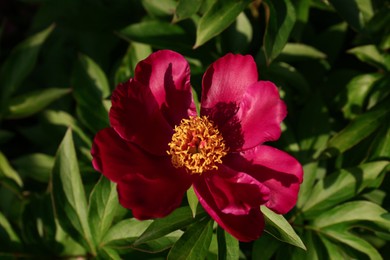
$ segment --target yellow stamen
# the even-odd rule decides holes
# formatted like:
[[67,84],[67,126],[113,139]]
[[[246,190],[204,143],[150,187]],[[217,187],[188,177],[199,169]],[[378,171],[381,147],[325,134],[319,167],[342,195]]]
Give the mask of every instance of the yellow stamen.
[[172,156],[172,163],[176,168],[183,167],[191,174],[201,174],[209,170],[218,169],[218,164],[222,163],[222,159],[227,153],[228,149],[226,146],[222,136],[219,131],[209,119],[205,116],[201,117],[191,117],[188,119],[182,119],[180,125],[175,127],[171,142],[169,144],[170,150],[166,152]]

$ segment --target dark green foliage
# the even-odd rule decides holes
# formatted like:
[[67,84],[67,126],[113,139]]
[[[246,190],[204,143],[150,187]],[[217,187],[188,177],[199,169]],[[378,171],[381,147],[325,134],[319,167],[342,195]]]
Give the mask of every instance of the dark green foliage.
[[[384,0],[195,0],[111,0],[45,0],[23,1],[5,0],[0,3],[0,134],[0,259],[37,259],[77,257],[107,259],[376,259],[390,258],[390,198],[390,180],[388,176],[390,155],[390,4]],[[154,51],[163,48],[179,51],[190,62],[194,92],[200,97],[202,75],[210,63],[229,52],[249,54],[255,58],[261,79],[275,81],[288,108],[288,116],[282,125],[283,133],[279,141],[271,144],[294,155],[303,165],[305,174],[296,207],[283,217],[265,208],[261,209],[265,215],[266,227],[262,237],[251,243],[240,243],[222,229],[202,210],[191,188],[182,206],[164,219],[139,221],[119,205],[115,186],[92,168],[90,151],[93,138],[97,131],[109,125],[108,115],[111,93],[117,84],[133,76],[135,65]]]

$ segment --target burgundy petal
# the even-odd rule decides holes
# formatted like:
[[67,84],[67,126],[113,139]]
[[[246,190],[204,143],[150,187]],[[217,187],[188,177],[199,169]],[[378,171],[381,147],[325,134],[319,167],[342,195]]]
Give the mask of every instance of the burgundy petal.
[[238,215],[248,214],[249,211],[253,208],[258,208],[269,199],[269,189],[265,186],[249,175],[241,172],[237,172],[223,165],[222,164],[216,172],[205,173],[204,180],[217,207],[224,213],[228,213]]
[[111,180],[118,183],[118,191],[121,204],[125,207],[133,210],[133,214],[136,218],[143,219],[149,218],[162,217],[168,214],[174,209],[180,205],[182,198],[184,194],[191,184],[191,179],[187,173],[179,171],[173,167],[168,156],[163,157],[150,155],[131,143],[125,141],[111,128],[107,128],[100,131],[95,137],[92,149],[93,161],[93,167]]
[[303,180],[303,172],[302,167],[296,159],[284,152],[272,147],[261,145],[249,150],[244,151],[240,153],[232,153],[227,155],[224,159],[224,163],[235,170],[245,172],[250,175],[269,188],[270,192],[270,196],[268,201],[265,205],[272,210],[280,214],[284,214],[291,210],[295,206],[297,199],[300,184]]
[[135,72],[135,80],[148,87],[152,93],[158,105],[169,124],[173,127],[179,124],[182,118],[186,118],[190,115],[196,116],[196,110],[192,95],[190,80],[190,71],[188,63],[183,56],[175,52],[168,50],[162,50],[154,53],[144,60],[138,63]]
[[168,148],[168,144],[171,140],[173,129],[164,117],[150,89],[131,79],[128,82],[118,85],[114,91],[111,98],[112,102],[112,106],[110,110],[109,115],[111,125],[120,136],[125,140],[133,142],[149,152],[156,155],[165,155]]
[[205,181],[200,181],[194,183],[194,190],[198,198],[200,203],[209,215],[224,229],[240,241],[247,242],[255,240],[261,235],[264,228],[264,219],[259,207],[257,208],[252,208],[247,214],[239,215],[232,214],[228,213],[223,213],[219,208],[214,200],[214,195],[213,197],[212,192],[207,185]]
[[201,104],[203,110],[212,109],[220,103],[226,104],[239,102],[249,86],[256,82],[258,79],[257,67],[252,57],[248,55],[244,56],[240,55],[235,55],[230,53],[219,59],[210,66],[205,73],[203,78]]

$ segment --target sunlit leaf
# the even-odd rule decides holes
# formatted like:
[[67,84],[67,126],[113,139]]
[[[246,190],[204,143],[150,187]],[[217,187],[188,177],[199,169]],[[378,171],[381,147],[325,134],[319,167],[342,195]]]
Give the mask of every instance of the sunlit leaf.
[[359,237],[351,234],[352,233],[346,232],[340,232],[329,230],[327,230],[322,233],[326,236],[329,237],[331,241],[333,241],[338,245],[343,244],[348,246],[367,255],[370,259],[382,259],[381,255],[379,253],[371,244]]
[[347,150],[354,146],[367,137],[380,127],[386,117],[390,112],[386,102],[382,102],[382,103],[370,110],[365,113],[358,116],[348,125],[342,130],[332,137],[328,142],[327,149],[323,152],[324,156],[330,157],[342,153]]
[[364,103],[368,94],[372,88],[374,83],[382,76],[378,73],[373,74],[361,74],[355,77],[350,81],[346,87],[347,95],[347,99],[345,104],[342,109],[345,117],[349,119],[353,119],[362,112]]
[[176,2],[173,0],[155,1],[157,0],[143,0],[141,1],[143,6],[150,16],[155,17],[164,17],[173,15],[174,12],[176,7]]
[[266,58],[268,64],[278,56],[283,49],[288,40],[296,19],[294,7],[290,1],[291,0],[275,0],[277,1],[266,0],[264,2],[266,10],[266,30],[264,36],[263,42],[265,53]]
[[0,182],[9,181],[14,185],[17,189],[23,186],[23,182],[19,175],[13,168],[3,153],[0,150]]
[[265,231],[279,240],[290,244],[303,249],[306,250],[306,248],[299,236],[296,233],[287,220],[281,215],[275,213],[266,207],[262,205],[261,210],[264,215],[266,224]]
[[364,227],[364,226],[380,228],[384,231],[390,230],[390,214],[384,209],[378,205],[374,203],[367,201],[353,201],[342,204],[324,212],[314,219],[312,225],[322,229],[337,225],[343,225],[346,229],[352,227],[361,226],[359,227]]
[[192,212],[193,217],[195,217],[197,212],[197,208],[199,204],[199,201],[194,191],[193,186],[191,186],[187,191],[186,193],[189,206]]
[[357,58],[363,62],[367,63],[376,67],[380,69],[389,70],[390,68],[388,67],[387,66],[384,55],[380,53],[376,46],[374,45],[366,45],[364,46],[359,46],[352,49],[348,50],[348,53],[355,55]]
[[7,219],[3,214],[4,213],[0,212],[0,239],[2,242],[0,246],[0,249],[3,250],[12,249],[16,250],[21,248],[21,241],[19,237],[12,227],[8,220]]
[[385,159],[390,160],[390,120],[387,120],[378,132],[374,139],[370,148],[370,158],[371,160],[378,159]]
[[9,99],[13,93],[17,90],[23,81],[32,70],[37,60],[40,49],[42,45],[53,30],[55,25],[52,25],[44,30],[28,38],[21,43],[15,47],[9,56],[1,67],[0,74],[0,117],[2,117],[1,114],[3,114],[3,110],[7,107]]
[[100,245],[102,246],[105,245],[115,248],[115,247],[128,246],[132,244],[150,225],[153,222],[150,220],[141,221],[134,219],[125,219],[119,222],[110,228],[103,238]]
[[98,182],[95,186],[91,193],[88,211],[88,219],[91,227],[91,231],[96,242],[98,245],[101,241],[103,236],[109,229],[115,216],[117,208],[120,207],[117,194],[116,185],[112,182],[106,178],[102,176]]
[[179,0],[178,2],[174,16],[173,22],[177,22],[181,20],[183,20],[189,18],[196,13],[199,9],[203,1],[204,0]]
[[88,221],[88,215],[87,202],[83,184],[81,178],[72,136],[71,130],[68,130],[61,144],[58,149],[55,160],[52,176],[52,196],[55,209],[56,215],[63,229],[73,237],[77,241],[83,245],[90,253],[95,255],[96,253],[92,235]]
[[209,218],[206,217],[190,226],[182,236],[173,246],[168,255],[167,259],[189,259],[187,260],[194,259],[204,259],[208,252],[208,251],[212,237],[213,221]]
[[191,209],[188,207],[183,207],[178,209],[177,209],[165,218],[159,219],[154,220],[153,222],[137,240],[134,245],[145,243],[144,242],[156,239],[170,233],[174,231],[185,227],[195,221],[192,215]]
[[321,180],[314,186],[310,195],[310,200],[307,200],[306,203],[301,210],[302,210],[307,218],[312,217],[322,212],[331,208],[339,203],[354,197],[357,194],[375,182],[384,169],[388,165],[388,161],[380,161],[376,162],[366,163],[354,168],[347,169],[343,169],[332,174]]
[[233,23],[237,17],[248,5],[250,1],[248,0],[216,0],[209,10],[204,14],[200,20],[197,28],[196,39],[194,49],[202,45],[206,42],[226,29],[229,25]]
[[47,88],[49,89],[38,90],[22,94],[11,99],[8,106],[5,118],[11,119],[22,118],[30,116],[40,111],[54,101],[69,93],[70,93],[71,89],[53,88]]
[[286,62],[291,62],[304,60],[317,59],[324,59],[326,58],[326,54],[311,46],[300,43],[287,43],[280,54],[277,59]]

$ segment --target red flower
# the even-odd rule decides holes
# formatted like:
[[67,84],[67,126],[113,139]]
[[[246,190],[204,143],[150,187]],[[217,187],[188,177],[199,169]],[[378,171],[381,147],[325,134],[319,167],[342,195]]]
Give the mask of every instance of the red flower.
[[277,140],[281,133],[280,124],[287,114],[285,103],[280,99],[276,85],[267,81],[258,81],[257,67],[252,57],[229,54],[219,59],[208,68],[203,78],[200,116],[197,116],[191,90],[189,65],[180,54],[166,50],[156,52],[138,64],[135,70],[135,77],[124,83],[117,86],[112,95],[112,107],[109,114],[111,127],[101,130],[95,137],[92,151],[94,168],[117,184],[120,202],[123,206],[132,210],[134,217],[141,219],[159,218],[167,215],[180,205],[185,192],[192,184],[202,206],[218,224],[240,241],[249,241],[259,238],[264,227],[264,219],[259,207],[263,204],[278,214],[283,214],[294,208],[303,173],[301,166],[292,156],[262,143]]

